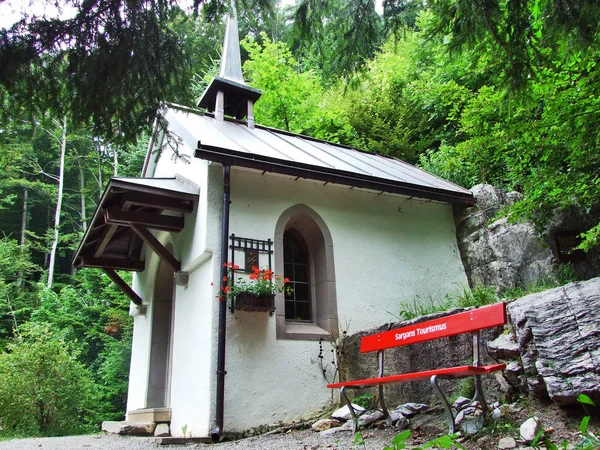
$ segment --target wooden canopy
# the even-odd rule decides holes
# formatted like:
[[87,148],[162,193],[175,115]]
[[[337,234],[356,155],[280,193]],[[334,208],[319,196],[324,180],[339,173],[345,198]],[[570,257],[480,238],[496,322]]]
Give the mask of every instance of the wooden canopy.
[[177,272],[181,269],[180,263],[154,236],[150,230],[178,232],[184,228],[184,215],[193,211],[195,201],[198,201],[198,188],[178,178],[112,178],[106,187],[92,220],[74,256],[73,265],[78,269],[83,267],[102,268],[113,281],[137,304],[141,304],[141,299],[118,275],[114,270],[141,271],[145,270],[145,263],[142,257],[142,248],[145,243]]

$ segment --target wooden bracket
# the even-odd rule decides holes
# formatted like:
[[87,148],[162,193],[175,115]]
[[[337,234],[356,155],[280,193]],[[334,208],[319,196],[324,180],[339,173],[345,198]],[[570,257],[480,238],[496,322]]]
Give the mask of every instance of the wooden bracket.
[[181,271],[181,264],[154,236],[145,226],[131,223],[130,227],[156,254],[176,272]]
[[107,275],[130,299],[134,304],[138,305],[142,305],[142,299],[116,272],[114,269],[106,267],[102,267],[102,269]]
[[104,217],[107,224],[118,225],[125,225],[125,226],[137,224],[150,228],[174,232],[179,232],[183,229],[184,223],[183,217],[162,215],[153,214],[142,212],[121,211],[118,206],[108,208],[104,210]]

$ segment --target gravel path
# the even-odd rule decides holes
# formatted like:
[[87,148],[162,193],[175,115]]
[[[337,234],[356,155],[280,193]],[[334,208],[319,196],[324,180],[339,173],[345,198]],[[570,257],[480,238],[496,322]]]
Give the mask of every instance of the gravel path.
[[243,450],[247,449],[276,450],[314,450],[318,449],[345,450],[356,449],[381,450],[384,446],[389,445],[393,437],[398,432],[389,429],[365,432],[365,447],[353,445],[353,434],[349,432],[341,432],[325,437],[311,430],[304,430],[278,434],[271,434],[215,444],[192,444],[173,446],[157,446],[150,438],[120,436],[103,434],[65,437],[20,439],[0,442],[0,450],[146,450],[155,450],[159,448],[167,448],[180,449],[195,448],[221,450],[230,449]]

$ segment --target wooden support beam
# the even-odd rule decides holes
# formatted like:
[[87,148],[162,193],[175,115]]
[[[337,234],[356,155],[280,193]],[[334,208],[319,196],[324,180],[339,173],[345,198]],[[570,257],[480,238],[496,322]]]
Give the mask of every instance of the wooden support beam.
[[141,225],[145,227],[172,232],[178,232],[182,230],[184,225],[184,221],[183,217],[169,216],[139,212],[121,211],[119,207],[113,207],[105,210],[104,215],[107,223],[117,225]]
[[104,251],[108,245],[118,228],[118,225],[106,225],[103,231],[102,235],[95,248],[94,257],[97,258],[101,257]]
[[149,207],[187,213],[193,212],[193,201],[185,199],[181,199],[139,192],[126,192],[121,197],[120,203],[123,210],[129,209],[132,205],[145,207]]
[[138,305],[142,305],[142,299],[116,272],[114,269],[106,267],[101,268],[113,282],[118,286],[121,291],[127,295],[134,304]]
[[147,228],[142,225],[135,224],[131,224],[131,228],[162,260],[170,266],[175,272],[179,272],[181,269],[181,264],[154,236]]
[[77,267],[102,268],[108,268],[120,270],[135,271],[144,271],[145,267],[144,261],[138,260],[130,260],[110,258],[96,258],[81,256],[81,263]]

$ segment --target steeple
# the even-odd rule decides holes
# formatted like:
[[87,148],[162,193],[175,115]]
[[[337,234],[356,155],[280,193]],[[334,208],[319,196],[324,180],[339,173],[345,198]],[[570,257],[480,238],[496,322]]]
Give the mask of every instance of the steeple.
[[247,118],[248,127],[254,128],[253,104],[258,100],[262,92],[247,85],[243,80],[241,62],[238,25],[235,6],[231,0],[231,12],[228,16],[221,60],[219,76],[213,79],[199,101],[198,106],[205,108],[210,112],[214,111],[216,119],[222,121],[225,115],[233,116],[237,119]]

